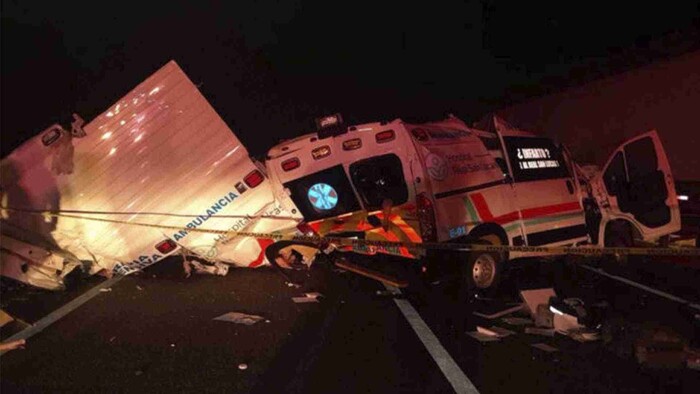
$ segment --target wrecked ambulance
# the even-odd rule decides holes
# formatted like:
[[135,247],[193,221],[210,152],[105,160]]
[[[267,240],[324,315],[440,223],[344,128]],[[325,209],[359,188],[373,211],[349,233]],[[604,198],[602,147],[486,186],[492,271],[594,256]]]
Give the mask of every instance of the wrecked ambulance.
[[[630,245],[633,239],[653,240],[676,231],[680,225],[678,207],[668,162],[656,132],[645,133],[618,148],[600,173],[585,180],[565,149],[550,139],[516,129],[496,119],[494,129],[487,132],[468,126],[454,116],[439,122],[412,125],[401,121],[345,126],[338,116],[319,120],[317,131],[272,147],[264,164],[251,159],[244,147],[174,61],[170,62],[83,128],[78,122],[70,132],[55,124],[2,159],[2,274],[30,283],[53,283],[57,288],[68,271],[79,266],[92,273],[102,270],[127,275],[178,251],[247,268],[272,263],[265,250],[275,243],[270,239],[233,236],[227,231],[273,232],[288,231],[306,234],[404,242],[405,246],[358,246],[352,250],[362,253],[389,253],[415,259],[424,255],[410,245],[425,242],[482,242],[504,245]],[[472,252],[461,254],[464,278],[470,285],[482,288],[494,287],[506,261],[524,254]]]

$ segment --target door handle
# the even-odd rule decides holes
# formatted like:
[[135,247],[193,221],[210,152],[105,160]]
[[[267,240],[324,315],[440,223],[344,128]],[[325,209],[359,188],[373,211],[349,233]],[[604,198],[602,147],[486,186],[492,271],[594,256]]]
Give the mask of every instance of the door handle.
[[574,188],[572,182],[570,180],[566,180],[566,185],[568,190],[570,194],[573,194],[574,192]]

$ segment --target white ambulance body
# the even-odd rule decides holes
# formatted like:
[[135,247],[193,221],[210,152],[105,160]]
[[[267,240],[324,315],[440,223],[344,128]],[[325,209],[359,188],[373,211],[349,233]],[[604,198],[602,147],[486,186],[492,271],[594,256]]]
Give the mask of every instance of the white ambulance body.
[[[451,117],[445,121],[414,125],[397,120],[387,123],[371,123],[347,128],[337,127],[335,132],[309,134],[281,144],[270,150],[266,164],[275,188],[283,189],[292,199],[309,225],[320,235],[363,235],[368,239],[453,242],[476,239],[493,244],[539,246],[577,245],[591,242],[607,246],[614,237],[618,245],[619,231],[629,231],[629,236],[649,240],[677,231],[680,225],[678,208],[667,159],[655,132],[650,132],[630,141],[620,148],[602,173],[602,179],[590,179],[593,197],[580,185],[575,167],[565,150],[550,139],[515,129],[497,121],[497,130],[489,132],[469,128],[457,118]],[[474,253],[467,266],[474,285],[485,288],[493,286],[502,261],[527,255],[520,253],[502,255]],[[413,257],[408,249],[384,250],[379,251]],[[391,200],[392,214],[382,209],[382,201]],[[635,171],[629,171],[632,160],[641,162]],[[386,216],[391,215],[393,231],[386,227]],[[586,215],[584,200],[596,213]],[[642,189],[654,195],[642,196]]]
[[[274,198],[270,181],[250,158],[246,149],[175,62],[171,61],[83,128],[70,133],[55,125],[23,144],[2,160],[2,189],[4,206],[2,222],[3,244],[2,264],[3,274],[25,282],[60,288],[63,274],[43,266],[55,267],[56,253],[62,253],[60,260],[77,262],[94,261],[91,273],[104,269],[127,274],[160,260],[182,246],[190,252],[238,266],[253,267],[265,264],[264,248],[270,241],[251,238],[230,239],[226,234],[193,232],[199,229],[269,232],[294,227],[300,218],[295,219],[281,200]],[[43,252],[30,254],[5,247],[18,242],[42,247]],[[59,217],[45,217],[34,212],[61,211]],[[138,226],[137,223],[174,227],[174,229]]]

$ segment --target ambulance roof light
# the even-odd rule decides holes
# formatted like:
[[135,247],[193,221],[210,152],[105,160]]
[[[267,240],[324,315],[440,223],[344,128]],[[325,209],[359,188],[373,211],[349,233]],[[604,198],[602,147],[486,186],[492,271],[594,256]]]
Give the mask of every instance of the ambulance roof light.
[[347,133],[347,129],[344,124],[342,117],[340,113],[334,114],[322,117],[316,119],[316,126],[318,130],[318,138],[321,139],[327,138]]

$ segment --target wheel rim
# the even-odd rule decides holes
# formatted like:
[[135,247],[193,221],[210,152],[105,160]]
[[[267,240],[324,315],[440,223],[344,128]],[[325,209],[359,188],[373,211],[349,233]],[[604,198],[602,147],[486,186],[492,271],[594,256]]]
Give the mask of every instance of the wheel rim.
[[496,263],[494,257],[488,254],[481,254],[475,261],[472,270],[472,277],[476,286],[480,288],[487,288],[493,283],[496,271]]

